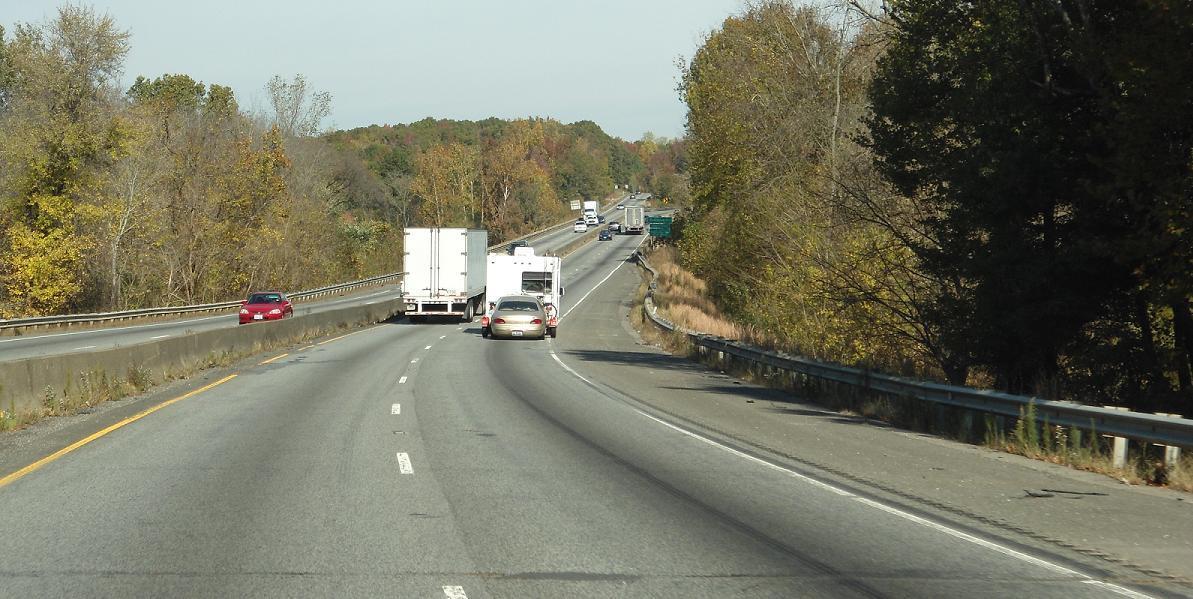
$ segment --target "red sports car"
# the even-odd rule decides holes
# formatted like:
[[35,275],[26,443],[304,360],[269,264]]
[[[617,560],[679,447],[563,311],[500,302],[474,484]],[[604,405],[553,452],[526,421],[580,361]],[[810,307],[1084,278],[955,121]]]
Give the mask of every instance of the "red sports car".
[[277,320],[293,315],[293,308],[291,302],[283,293],[274,291],[251,293],[248,298],[242,301],[242,306],[239,313],[239,324],[245,324],[253,321],[270,320]]

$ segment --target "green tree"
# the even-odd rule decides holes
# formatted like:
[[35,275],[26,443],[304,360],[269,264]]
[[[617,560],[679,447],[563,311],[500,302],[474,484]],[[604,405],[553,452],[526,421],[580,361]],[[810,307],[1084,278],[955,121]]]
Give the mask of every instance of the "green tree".
[[98,15],[93,9],[68,5],[59,10],[56,18],[43,26],[17,25],[13,41],[5,43],[3,72],[8,80],[0,123],[0,147],[2,152],[5,238],[0,261],[1,280],[13,305],[6,311],[24,314],[42,314],[60,311],[76,304],[84,291],[83,252],[93,243],[80,227],[77,206],[102,183],[104,168],[123,152],[123,133],[110,100],[128,45],[128,33],[118,29],[111,17]]
[[[930,208],[919,222],[933,242],[916,248],[928,272],[958,282],[958,293],[940,297],[933,319],[946,329],[945,342],[991,371],[1001,387],[1016,391],[1056,391],[1057,385],[1081,377],[1091,355],[1109,358],[1108,347],[1137,348],[1099,366],[1121,378],[1114,386],[1146,405],[1170,392],[1169,372],[1188,393],[1188,333],[1189,276],[1190,158],[1193,147],[1193,88],[1178,74],[1192,66],[1186,50],[1193,41],[1193,7],[1178,1],[966,3],[935,1],[893,3],[891,15],[896,27],[871,89],[873,144],[882,172],[903,194],[921,200]],[[1177,337],[1186,345],[1161,352],[1160,339]]]

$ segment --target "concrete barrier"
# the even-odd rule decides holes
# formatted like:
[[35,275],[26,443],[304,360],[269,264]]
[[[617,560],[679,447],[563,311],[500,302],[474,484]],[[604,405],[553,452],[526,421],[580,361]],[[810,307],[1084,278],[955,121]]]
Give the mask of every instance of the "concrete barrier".
[[16,413],[41,409],[48,398],[65,398],[81,394],[83,386],[94,383],[97,378],[112,382],[129,380],[134,376],[155,383],[200,369],[225,356],[239,357],[269,348],[290,344],[339,329],[377,323],[401,312],[401,301],[388,300],[369,305],[353,306],[276,321],[224,328],[104,350],[25,359],[0,363],[0,410]]

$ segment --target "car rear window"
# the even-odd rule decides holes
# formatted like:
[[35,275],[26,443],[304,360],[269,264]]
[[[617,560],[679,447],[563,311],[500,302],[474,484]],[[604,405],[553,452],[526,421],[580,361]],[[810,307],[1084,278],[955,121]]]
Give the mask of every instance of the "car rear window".
[[514,311],[531,312],[539,310],[537,303],[531,301],[519,300],[507,300],[498,305],[497,310],[506,311]]
[[248,303],[254,304],[269,303],[281,303],[282,299],[280,294],[253,294],[248,298]]

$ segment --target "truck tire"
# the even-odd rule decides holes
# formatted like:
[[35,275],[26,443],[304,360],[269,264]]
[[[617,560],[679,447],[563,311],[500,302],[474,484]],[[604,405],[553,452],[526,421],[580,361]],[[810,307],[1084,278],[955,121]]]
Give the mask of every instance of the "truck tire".
[[425,322],[425,317],[423,316],[413,315],[408,317],[409,321],[413,324],[419,324]]
[[551,327],[547,329],[547,334],[552,338],[556,338],[557,332],[557,327]]
[[482,327],[481,332],[481,334],[483,338],[487,338],[490,336],[489,329],[486,327]]

